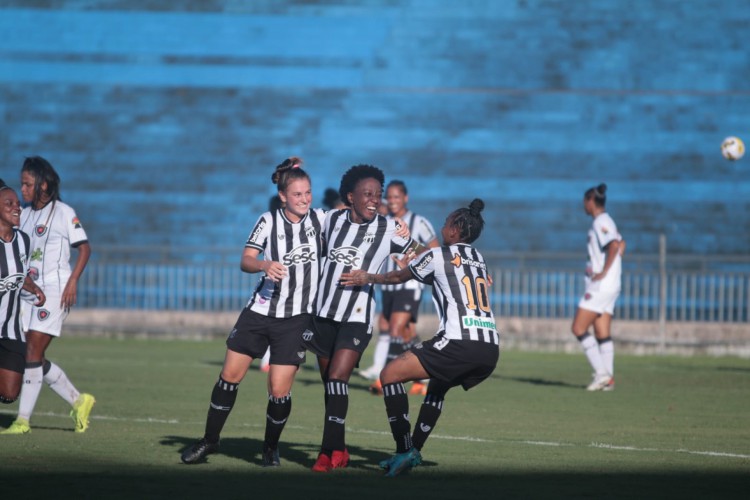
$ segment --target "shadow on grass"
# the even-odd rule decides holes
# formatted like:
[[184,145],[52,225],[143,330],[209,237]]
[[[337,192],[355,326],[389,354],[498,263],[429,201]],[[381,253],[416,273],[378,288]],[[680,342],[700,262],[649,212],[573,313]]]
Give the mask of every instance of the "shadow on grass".
[[476,471],[465,473],[458,471],[418,468],[403,476],[387,478],[378,473],[345,469],[326,474],[318,474],[307,471],[285,472],[283,466],[271,469],[249,467],[246,471],[232,472],[212,467],[188,466],[159,470],[124,470],[113,468],[107,471],[68,473],[45,473],[42,482],[38,471],[19,472],[3,481],[3,495],[9,498],[56,498],[64,491],[63,498],[149,499],[154,498],[204,499],[223,498],[321,499],[386,500],[406,499],[453,500],[460,499],[633,498],[684,499],[701,498],[741,498],[746,494],[750,481],[747,475],[737,474],[644,473],[604,474],[574,472],[538,473],[530,472]]

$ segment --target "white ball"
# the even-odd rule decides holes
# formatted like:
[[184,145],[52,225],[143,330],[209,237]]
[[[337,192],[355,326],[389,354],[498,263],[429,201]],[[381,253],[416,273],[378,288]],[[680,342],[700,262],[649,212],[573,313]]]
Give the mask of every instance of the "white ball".
[[722,154],[726,159],[731,160],[739,160],[744,155],[745,151],[745,147],[743,141],[737,137],[731,136],[724,139],[721,145],[721,150]]

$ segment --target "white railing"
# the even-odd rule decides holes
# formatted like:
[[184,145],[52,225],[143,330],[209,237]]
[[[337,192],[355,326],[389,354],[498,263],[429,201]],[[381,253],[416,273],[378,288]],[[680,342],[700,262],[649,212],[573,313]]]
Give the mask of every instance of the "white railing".
[[[241,272],[238,263],[178,264],[159,264],[103,262],[99,259],[89,265],[79,285],[79,306],[91,308],[121,308],[139,310],[228,311],[241,309],[249,298],[258,277]],[[616,316],[623,319],[663,321],[707,321],[750,322],[750,272],[714,272],[670,271],[666,272],[625,271],[623,275],[623,289],[617,305]],[[509,269],[493,265],[493,308],[500,317],[571,318],[583,291],[582,273],[566,270]],[[428,295],[421,306],[425,312],[434,310]]]

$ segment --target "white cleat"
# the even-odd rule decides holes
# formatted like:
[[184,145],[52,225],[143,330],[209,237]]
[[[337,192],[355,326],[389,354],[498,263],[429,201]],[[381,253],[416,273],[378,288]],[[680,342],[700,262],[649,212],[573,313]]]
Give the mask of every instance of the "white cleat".
[[593,379],[591,383],[587,387],[587,391],[600,391],[605,389],[613,380],[612,376],[606,373],[602,374],[595,374]]
[[373,381],[379,378],[379,370],[376,370],[376,366],[371,366],[370,368],[358,371],[358,375],[368,380]]

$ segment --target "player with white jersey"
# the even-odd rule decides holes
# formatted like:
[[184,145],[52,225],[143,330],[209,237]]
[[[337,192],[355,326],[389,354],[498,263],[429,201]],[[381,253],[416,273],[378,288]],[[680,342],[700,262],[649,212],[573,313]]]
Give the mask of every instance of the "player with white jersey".
[[[360,372],[361,376],[376,381],[369,387],[372,394],[382,394],[382,388],[379,381],[379,374],[385,364],[410,348],[416,336],[416,326],[422,294],[425,285],[415,280],[411,280],[405,283],[382,285],[382,309],[379,334],[371,367]],[[389,182],[386,191],[386,199],[389,217],[400,217],[408,225],[411,237],[425,247],[433,248],[439,245],[434,228],[427,219],[409,210],[407,204],[409,200],[408,189],[403,181],[394,180]],[[416,380],[409,393],[424,395],[426,391],[426,383]],[[385,261],[385,273],[396,270],[398,266],[395,260],[392,258]],[[399,254],[395,259],[402,258]]]
[[[191,464],[203,461],[207,455],[218,451],[220,434],[236,400],[238,387],[254,359],[260,359],[269,348],[268,393],[265,434],[262,450],[262,466],[267,467],[280,466],[278,446],[281,434],[291,412],[291,390],[296,372],[306,358],[302,335],[309,327],[318,285],[322,252],[322,223],[325,217],[324,210],[311,208],[312,198],[310,177],[300,167],[302,160],[292,156],[277,166],[271,180],[277,185],[282,207],[262,214],[251,231],[246,243],[241,262],[241,270],[250,273],[264,272],[257,287],[238,319],[226,342],[227,348],[221,374],[213,389],[203,438],[182,453],[181,459],[184,463]],[[263,260],[259,259],[261,253],[265,254]]]
[[[419,246],[408,237],[406,228],[378,214],[385,176],[378,168],[368,165],[358,165],[349,169],[342,178],[339,193],[350,209],[330,211],[327,216],[324,229],[326,250],[312,328],[305,333],[306,348],[317,355],[322,379],[325,385],[326,402],[324,428],[321,451],[312,470],[318,472],[328,472],[335,468],[347,467],[348,459],[345,443],[345,421],[348,409],[348,380],[369,342],[376,316],[373,286],[344,287],[339,285],[340,275],[353,269],[362,269],[376,273],[389,254],[410,252]],[[398,236],[399,229],[407,236]]]
[[[403,269],[385,274],[372,274],[359,270],[342,275],[341,282],[347,286],[361,286],[367,283],[391,284],[404,282],[413,279],[432,286],[434,300],[440,320],[438,332],[431,340],[418,344],[395,360],[385,366],[380,376],[388,419],[396,446],[396,455],[380,463],[390,477],[421,464],[421,450],[441,415],[445,396],[449,389],[461,385],[466,391],[488,378],[496,367],[499,356],[499,338],[490,302],[489,287],[490,280],[485,260],[479,251],[470,245],[480,236],[484,223],[481,212],[485,206],[481,199],[474,199],[468,208],[458,209],[448,216],[442,229],[443,247],[428,250]],[[430,378],[426,394],[412,433],[409,417],[409,407],[404,382]]]
[[[579,303],[572,327],[572,331],[581,344],[585,354],[594,371],[593,381],[586,387],[588,391],[614,390],[614,348],[610,332],[612,317],[616,301],[620,294],[622,269],[621,258],[625,245],[614,221],[605,210],[607,184],[601,184],[587,190],[584,196],[584,211],[593,218],[592,226],[588,232],[588,260],[585,279],[585,292]],[[594,338],[588,331],[592,323],[594,327]]]
[[[91,250],[86,233],[73,208],[61,201],[59,188],[60,177],[51,164],[44,158],[36,156],[25,159],[21,173],[21,193],[26,205],[21,215],[21,230],[31,236],[30,277],[43,289],[47,299],[44,305],[24,304],[23,325],[27,337],[26,368],[24,374],[24,385],[20,398],[18,416],[15,422],[3,433],[14,434],[24,434],[30,432],[30,420],[44,382],[73,408],[70,414],[75,423],[75,431],[79,433],[85,432],[89,425],[89,415],[95,402],[94,396],[79,392],[59,366],[46,358],[46,350],[53,339],[61,336],[63,323],[72,307],[77,303],[77,284],[91,255]],[[78,250],[74,266],[70,267],[71,248]]]
[[0,403],[9,404],[16,400],[21,389],[25,367],[26,346],[24,333],[21,326],[21,288],[29,291],[35,298],[37,306],[43,306],[45,299],[42,291],[28,276],[30,248],[30,237],[18,229],[20,223],[21,205],[16,193],[0,179],[0,318],[0,392]]

